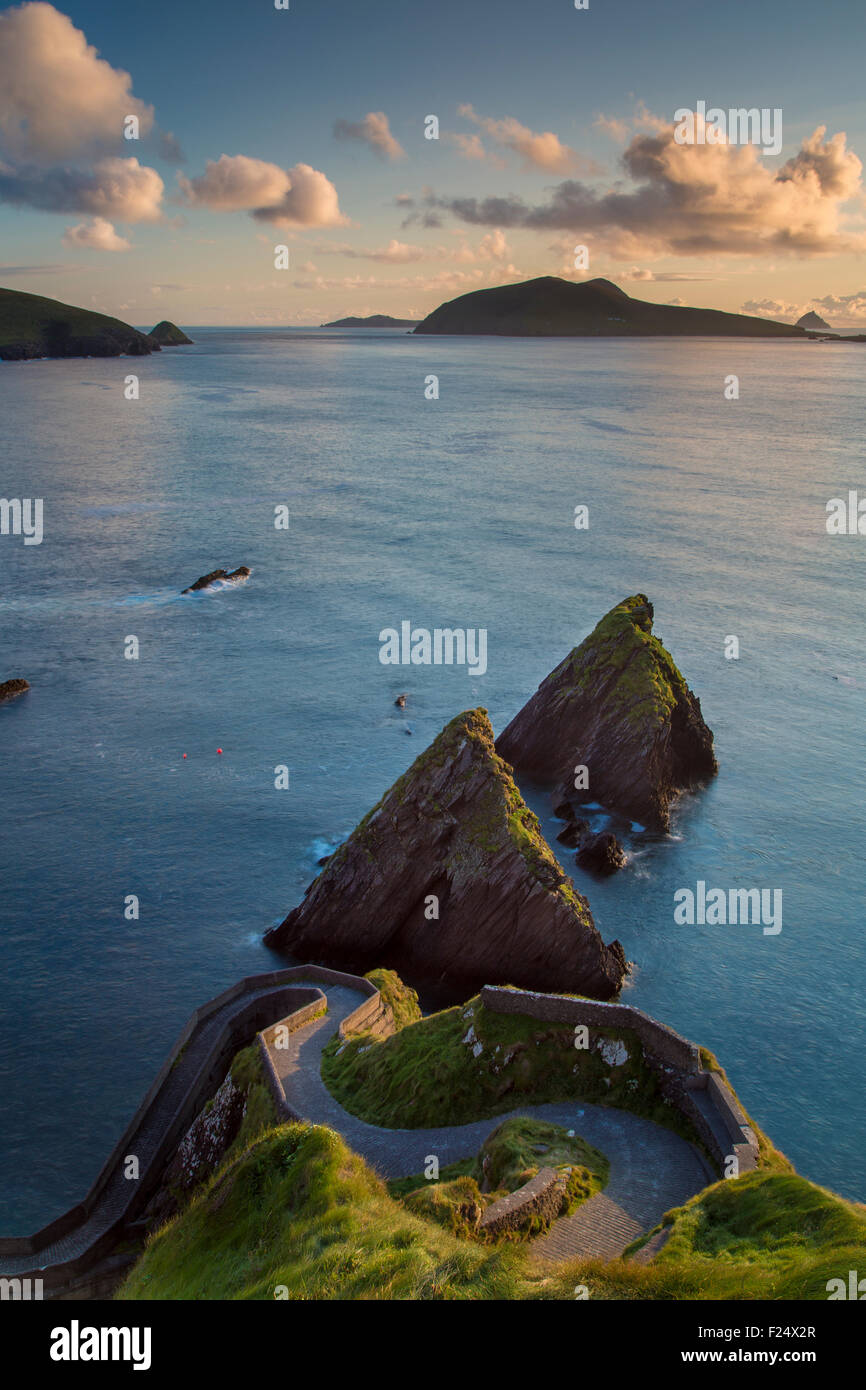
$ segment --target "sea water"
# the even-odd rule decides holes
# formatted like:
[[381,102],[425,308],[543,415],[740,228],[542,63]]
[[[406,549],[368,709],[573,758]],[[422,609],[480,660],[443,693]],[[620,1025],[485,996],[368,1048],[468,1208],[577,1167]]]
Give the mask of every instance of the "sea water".
[[[606,940],[619,937],[635,967],[625,998],[717,1053],[750,1113],[805,1175],[854,1199],[866,1199],[866,1092],[862,1084],[866,988],[863,941],[864,593],[865,536],[827,534],[827,501],[866,489],[862,345],[714,340],[539,340],[417,337],[401,332],[197,330],[194,346],[143,358],[0,364],[4,497],[43,499],[43,542],[0,537],[0,680],[23,675],[33,690],[0,710],[3,826],[0,860],[0,1230],[24,1234],[80,1199],[134,1111],[191,1010],[240,978],[278,965],[260,935],[298,902],[321,857],[333,849],[454,713],[484,705],[498,733],[560,660],[620,598],[642,591],[655,603],[656,628],[698,695],[715,738],[721,773],[708,789],[681,802],[669,837],[627,828],[628,869],[603,883],[587,877],[558,845]],[[413,627],[486,630],[486,668],[382,665],[380,631]],[[675,922],[675,893],[698,885],[780,891],[783,929]],[[203,572],[251,566],[246,585],[180,596]],[[523,787],[552,843],[558,830],[545,792]],[[127,400],[127,375],[139,376],[139,400]],[[725,379],[739,377],[739,399],[726,399]],[[424,392],[430,374],[439,377],[438,400]]]

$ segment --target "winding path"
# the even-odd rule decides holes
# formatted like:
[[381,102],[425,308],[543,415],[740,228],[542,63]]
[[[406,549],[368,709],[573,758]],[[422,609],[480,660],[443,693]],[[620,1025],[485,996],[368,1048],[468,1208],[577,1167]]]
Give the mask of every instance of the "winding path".
[[717,1178],[697,1149],[675,1133],[629,1112],[578,1101],[527,1106],[464,1125],[424,1129],[387,1129],[366,1123],[346,1111],[327,1089],[321,1077],[321,1053],[342,1022],[365,997],[351,988],[327,986],[328,1013],[291,1034],[286,1049],[270,1049],[270,1055],[290,1107],[306,1119],[332,1128],[386,1179],[421,1172],[429,1155],[436,1155],[441,1167],[475,1154],[491,1130],[511,1116],[529,1115],[573,1129],[610,1159],[610,1178],[606,1189],[581,1205],[576,1214],[555,1221],[548,1232],[533,1242],[535,1255],[547,1262],[558,1262],[582,1256],[614,1258],[642,1233],[656,1225],[667,1210],[682,1204]]

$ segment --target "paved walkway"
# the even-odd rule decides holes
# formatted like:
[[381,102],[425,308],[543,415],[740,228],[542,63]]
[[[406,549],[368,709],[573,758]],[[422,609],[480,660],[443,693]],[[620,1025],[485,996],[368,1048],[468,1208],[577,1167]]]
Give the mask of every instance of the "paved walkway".
[[486,1136],[508,1117],[530,1115],[570,1128],[605,1153],[610,1162],[610,1180],[605,1190],[581,1205],[574,1215],[556,1220],[546,1234],[533,1242],[538,1259],[557,1262],[582,1256],[616,1257],[643,1232],[655,1226],[668,1209],[682,1204],[716,1178],[699,1151],[678,1135],[632,1113],[577,1101],[523,1107],[466,1125],[426,1129],[388,1129],[368,1124],[348,1113],[328,1091],[321,1077],[321,1053],[341,1022],[364,998],[350,988],[327,986],[329,1013],[290,1035],[288,1048],[270,1050],[290,1106],[312,1122],[332,1127],[386,1179],[422,1172],[427,1156],[436,1155],[441,1166],[476,1154]]

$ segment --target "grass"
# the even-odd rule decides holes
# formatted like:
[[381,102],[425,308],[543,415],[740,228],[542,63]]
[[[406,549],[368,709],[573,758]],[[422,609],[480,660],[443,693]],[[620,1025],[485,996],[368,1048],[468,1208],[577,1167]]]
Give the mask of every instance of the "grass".
[[[439,1223],[460,1237],[495,1240],[478,1229],[484,1208],[515,1191],[535,1177],[542,1167],[550,1167],[563,1176],[566,1183],[559,1215],[571,1214],[579,1205],[608,1183],[609,1163],[605,1155],[578,1136],[569,1134],[563,1127],[527,1117],[515,1117],[502,1123],[488,1137],[477,1156],[446,1166],[436,1182],[421,1174],[389,1182],[388,1192],[416,1214]],[[539,1217],[533,1216],[517,1231],[498,1237],[524,1240],[544,1229]]]
[[158,1299],[387,1299],[523,1298],[528,1284],[518,1252],[511,1246],[489,1248],[458,1239],[441,1227],[412,1214],[389,1196],[383,1183],[332,1129],[296,1124],[277,1127],[255,1142],[238,1160],[225,1164],[199,1196],[149,1240],[145,1252],[117,1294],[119,1300]]
[[130,344],[147,345],[141,333],[117,319],[44,297],[7,289],[0,289],[0,348],[27,345],[39,346],[47,355],[63,355],[64,344],[69,340],[81,340],[84,344],[107,345],[117,352],[124,352]]
[[396,972],[381,967],[367,973],[365,977],[380,991],[383,1004],[390,1009],[398,1031],[409,1024],[418,1021],[422,1016],[417,993],[403,982]]
[[[330,1091],[349,1112],[373,1124],[394,1128],[433,1127],[465,1123],[497,1114],[520,1105],[579,1099],[629,1110],[661,1124],[697,1144],[700,1140],[689,1121],[663,1097],[657,1074],[646,1065],[638,1035],[623,1029],[593,1029],[593,1048],[578,1051],[574,1045],[574,1031],[568,1024],[544,1023],[524,1015],[501,1014],[486,1010],[477,995],[466,1004],[425,1017],[382,1041],[363,1033],[344,1042],[332,1038],[323,1055],[322,1075]],[[629,1058],[618,1068],[608,1064],[594,1046],[606,1039],[623,1041]]]
[[866,1210],[791,1174],[759,1172],[713,1186],[667,1217],[671,1238],[653,1263],[644,1267],[629,1261],[576,1260],[550,1270],[533,1261],[529,1247],[509,1242],[489,1246],[464,1238],[391,1196],[383,1183],[333,1130],[292,1123],[270,1129],[233,1159],[229,1158],[189,1205],[153,1236],[116,1296],[121,1300],[321,1299],[326,1300],[574,1300],[577,1285],[585,1285],[592,1299],[658,1300],[675,1299],[827,1299],[827,1282],[863,1265],[866,1254]]

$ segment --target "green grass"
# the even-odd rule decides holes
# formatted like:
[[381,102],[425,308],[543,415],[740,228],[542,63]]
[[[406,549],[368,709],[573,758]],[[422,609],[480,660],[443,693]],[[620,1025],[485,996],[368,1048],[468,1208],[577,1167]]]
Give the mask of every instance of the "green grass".
[[[515,1117],[502,1123],[490,1134],[476,1157],[459,1161],[441,1170],[438,1181],[427,1179],[423,1173],[389,1182],[388,1192],[416,1214],[439,1223],[460,1237],[493,1240],[498,1238],[482,1234],[478,1224],[485,1207],[523,1186],[546,1166],[565,1176],[566,1184],[559,1215],[571,1214],[580,1204],[607,1184],[610,1164],[604,1154],[576,1135],[570,1137],[563,1127],[527,1117]],[[517,1231],[498,1237],[524,1240],[544,1229],[539,1217],[533,1216]]]
[[382,968],[378,968],[368,972],[365,977],[380,991],[382,1001],[390,1010],[398,1030],[419,1020],[422,1016],[417,993],[403,982],[398,974],[394,971]]
[[487,1247],[459,1240],[440,1226],[418,1217],[390,1198],[382,1182],[332,1129],[285,1124],[268,1132],[234,1162],[225,1164],[203,1192],[150,1239],[142,1257],[118,1292],[118,1299],[273,1299],[277,1289],[291,1299],[521,1299],[529,1289],[525,1270],[515,1247]]
[[[659,1123],[697,1144],[699,1138],[688,1120],[662,1096],[657,1074],[646,1065],[638,1036],[623,1029],[592,1029],[592,1039],[622,1039],[629,1053],[628,1061],[616,1068],[606,1063],[597,1051],[574,1048],[574,1030],[567,1024],[544,1023],[524,1015],[501,1014],[486,1010],[477,996],[465,1004],[424,1018],[382,1041],[363,1034],[344,1042],[332,1038],[323,1055],[322,1075],[331,1092],[349,1112],[373,1124],[394,1128],[433,1127],[470,1122],[527,1104],[577,1099],[626,1109]],[[473,1050],[480,1041],[482,1050],[476,1058]]]
[[287,1298],[302,1299],[573,1300],[580,1284],[597,1300],[737,1299],[827,1299],[826,1282],[863,1266],[866,1259],[866,1211],[794,1175],[760,1172],[715,1185],[669,1215],[670,1239],[652,1265],[641,1266],[629,1261],[576,1260],[551,1270],[533,1261],[529,1246],[510,1243],[487,1245],[465,1239],[391,1196],[379,1178],[330,1129],[294,1124],[271,1128],[236,1158],[227,1160],[191,1203],[153,1236],[116,1297],[122,1300],[207,1300]]
[[53,348],[59,356],[65,340],[70,339],[112,346],[117,351],[125,351],[130,342],[147,347],[143,335],[118,319],[44,297],[7,289],[0,289],[0,348],[34,344],[50,354]]

